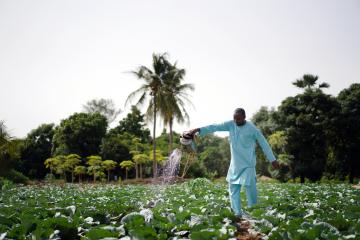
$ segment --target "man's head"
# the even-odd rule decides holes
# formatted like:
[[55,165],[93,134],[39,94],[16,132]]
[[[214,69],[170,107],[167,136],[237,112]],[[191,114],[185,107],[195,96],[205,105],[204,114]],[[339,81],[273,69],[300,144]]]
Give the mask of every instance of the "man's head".
[[241,126],[245,124],[246,122],[245,117],[246,119],[246,114],[244,109],[242,108],[236,108],[234,112],[233,118],[235,123],[238,125],[236,126]]

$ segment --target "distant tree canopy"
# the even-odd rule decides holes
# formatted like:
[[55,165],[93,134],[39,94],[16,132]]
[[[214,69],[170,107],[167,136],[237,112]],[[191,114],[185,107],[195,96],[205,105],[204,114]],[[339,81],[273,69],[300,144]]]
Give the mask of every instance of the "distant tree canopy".
[[[299,85],[304,88],[304,92],[293,97],[289,97],[282,102],[278,109],[279,119],[279,123],[285,131],[288,139],[287,152],[294,157],[290,164],[293,176],[299,176],[303,183],[305,176],[311,180],[318,180],[321,178],[326,166],[328,144],[327,140],[329,137],[328,131],[339,116],[339,106],[335,98],[326,94],[319,88],[314,87],[318,78],[310,75],[304,75],[303,80],[298,80],[293,84],[298,86],[301,81],[307,82]],[[329,86],[324,83],[319,86]]]
[[333,174],[343,176],[349,174],[349,178],[350,182],[353,182],[355,177],[360,177],[360,129],[358,126],[360,126],[360,84],[356,83],[345,89],[340,92],[337,99],[341,107],[341,112],[339,117],[335,123],[334,139],[335,145],[333,148],[336,159],[335,169],[333,167]]
[[47,171],[44,165],[44,160],[51,157],[52,143],[54,132],[54,124],[41,124],[39,127],[31,131],[27,136],[24,141],[21,151],[21,159],[20,163],[17,167],[18,170],[27,175],[31,178],[42,178],[46,176]]
[[23,144],[23,140],[19,139],[13,139],[9,133],[6,127],[5,122],[0,120],[0,179],[4,177],[18,183],[25,183],[28,179],[24,175],[14,169],[19,165],[20,159],[20,154],[21,148]]
[[[156,139],[157,148],[160,149],[163,155],[168,155],[170,154],[169,149],[169,135],[170,135],[166,130],[165,128],[164,128],[160,136],[159,135]],[[179,138],[180,140],[180,134],[173,132],[173,148],[178,148],[180,147],[180,143]]]
[[97,112],[104,116],[107,120],[109,124],[113,122],[121,112],[121,110],[116,108],[115,104],[114,104],[113,100],[109,99],[104,99],[102,98],[98,100],[94,99],[89,101],[84,105],[83,106],[84,111],[87,113],[95,113]]
[[226,176],[228,167],[230,163],[231,156],[230,155],[230,149],[229,142],[228,138],[224,138],[211,134],[203,137],[198,141],[200,141],[197,147],[199,153],[198,162],[191,166],[189,170],[189,175],[195,176],[198,174],[202,173],[203,176],[213,176],[215,177]]
[[[322,89],[330,86],[326,83],[317,84],[318,77],[308,74],[299,79],[292,84],[304,90],[302,93],[286,98],[276,110],[269,110],[264,106],[254,115],[252,119],[257,126],[263,131],[264,135],[272,139],[275,146],[272,146],[280,161],[282,160],[284,169],[286,168],[291,178],[300,177],[300,181],[304,182],[306,178],[312,181],[320,180],[323,177],[345,179],[346,175],[352,183],[355,177],[359,177],[359,173],[360,165],[358,160],[360,156],[359,146],[360,142],[360,131],[355,127],[360,120],[360,84],[353,84],[348,88],[339,93],[337,98],[324,93]],[[271,173],[267,170],[264,156],[260,154],[258,158],[258,163],[257,168],[260,173],[266,175]],[[280,140],[280,136],[286,140],[280,150],[276,148],[276,141]],[[286,173],[271,172],[281,178],[285,178]]]
[[269,136],[279,129],[279,126],[276,120],[277,118],[276,112],[274,108],[269,109],[268,107],[263,106],[252,116],[251,120],[262,132],[265,137]]
[[150,131],[147,127],[146,129],[146,124],[144,118],[145,117],[139,110],[136,106],[132,106],[131,108],[131,112],[127,114],[127,116],[121,120],[119,122],[118,126],[117,126],[109,131],[109,135],[111,135],[122,134],[127,133],[140,138],[142,143],[149,143],[150,141]]
[[[13,139],[7,130],[4,122],[0,120],[0,177],[10,179],[16,182],[26,182],[27,178],[43,179],[49,171],[51,176],[60,177],[68,181],[74,181],[76,177],[81,181],[113,180],[119,178],[140,178],[152,176],[155,162],[161,165],[173,148],[181,148],[178,133],[164,131],[154,141],[150,136],[150,132],[145,123],[145,116],[133,105],[130,112],[112,129],[108,129],[108,116],[98,109],[103,105],[96,101],[88,104],[88,113],[75,113],[61,121],[59,125],[43,124],[34,129],[23,139]],[[273,170],[259,148],[256,149],[257,159],[257,173],[276,178],[284,182],[293,179],[316,181],[324,178],[346,180],[352,183],[360,176],[360,127],[360,84],[356,83],[343,90],[335,97],[324,93],[323,89],[330,86],[326,83],[318,83],[319,78],[306,73],[302,78],[295,80],[293,85],[302,89],[301,93],[285,98],[277,108],[261,107],[251,119],[267,138],[281,166],[280,170]],[[198,156],[187,171],[187,177],[215,177],[226,176],[231,157],[228,139],[210,134],[199,139],[197,148]],[[156,147],[156,151],[151,150],[151,145]]]
[[68,118],[61,121],[60,125],[56,127],[53,139],[53,150],[52,148],[53,155],[66,155],[72,153],[78,154],[82,157],[100,153],[100,145],[103,137],[105,136],[108,123],[106,118],[102,115],[97,112],[95,113],[76,113],[72,115]]
[[122,133],[124,134],[107,134],[103,139],[101,145],[101,156],[105,159],[112,159],[118,162],[122,160],[130,159],[131,157],[130,150],[131,144],[130,142],[132,137],[134,137],[133,135],[126,133]]

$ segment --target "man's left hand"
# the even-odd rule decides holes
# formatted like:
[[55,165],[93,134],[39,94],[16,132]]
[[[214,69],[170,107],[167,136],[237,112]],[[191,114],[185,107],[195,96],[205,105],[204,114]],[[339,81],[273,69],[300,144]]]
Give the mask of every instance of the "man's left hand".
[[272,162],[272,165],[274,169],[280,169],[280,165],[277,160],[276,160]]

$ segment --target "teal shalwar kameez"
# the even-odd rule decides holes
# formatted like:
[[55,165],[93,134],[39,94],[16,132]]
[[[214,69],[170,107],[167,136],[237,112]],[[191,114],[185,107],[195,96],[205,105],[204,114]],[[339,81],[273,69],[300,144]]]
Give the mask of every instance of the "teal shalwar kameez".
[[256,167],[256,152],[255,154],[256,141],[258,142],[267,159],[271,162],[276,160],[274,155],[268,143],[263,135],[260,131],[254,124],[248,121],[242,126],[237,126],[235,122],[232,120],[219,124],[215,124],[203,127],[201,127],[199,135],[201,136],[218,131],[225,131],[229,132],[229,136],[231,153],[231,160],[226,179],[229,184],[229,191],[231,207],[236,215],[242,215],[240,195],[241,186],[245,187],[248,205],[250,207],[257,203],[256,174],[255,165]]

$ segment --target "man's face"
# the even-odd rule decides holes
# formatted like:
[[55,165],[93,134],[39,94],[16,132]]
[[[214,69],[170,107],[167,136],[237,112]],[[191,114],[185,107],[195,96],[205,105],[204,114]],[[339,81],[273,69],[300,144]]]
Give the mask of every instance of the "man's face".
[[237,126],[240,126],[244,125],[246,121],[245,120],[245,116],[242,114],[234,114],[234,122],[235,122]]

